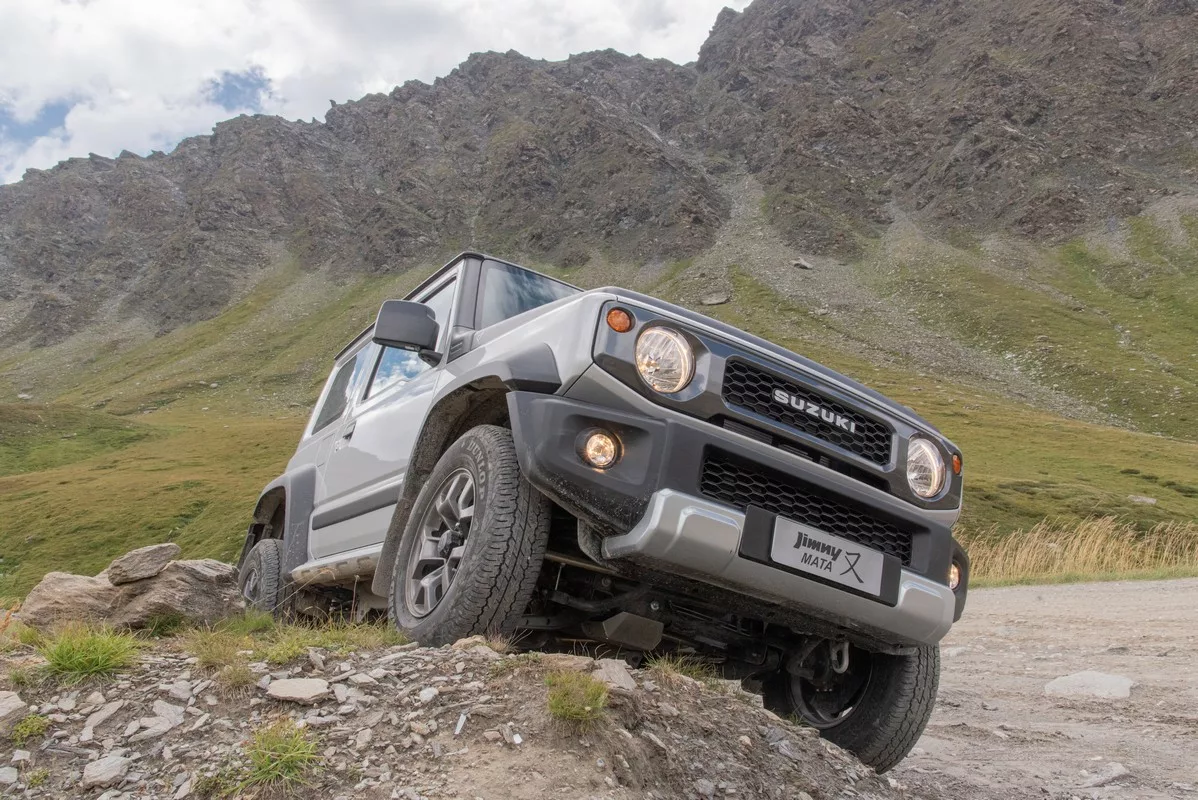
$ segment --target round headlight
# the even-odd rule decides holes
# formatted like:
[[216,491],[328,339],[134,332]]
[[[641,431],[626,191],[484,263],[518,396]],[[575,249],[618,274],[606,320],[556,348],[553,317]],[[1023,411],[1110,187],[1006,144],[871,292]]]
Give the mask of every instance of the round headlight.
[[910,488],[914,493],[922,498],[931,498],[938,494],[944,486],[945,474],[945,463],[939,451],[929,440],[921,438],[910,439],[907,461],[907,477]]
[[690,382],[694,371],[694,359],[692,347],[679,332],[665,327],[655,326],[646,328],[640,335],[636,343],[635,354],[637,370],[643,380],[655,391],[666,394],[678,392]]

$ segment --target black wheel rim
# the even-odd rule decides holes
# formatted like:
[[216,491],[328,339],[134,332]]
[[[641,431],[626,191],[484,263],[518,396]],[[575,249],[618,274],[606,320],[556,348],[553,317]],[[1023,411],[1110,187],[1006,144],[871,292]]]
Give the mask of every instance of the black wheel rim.
[[246,573],[245,577],[242,584],[242,596],[252,604],[257,602],[261,582],[259,572],[256,567],[251,567]]
[[867,690],[873,673],[872,661],[869,653],[854,647],[849,667],[842,675],[830,671],[818,681],[796,676],[792,677],[791,691],[796,711],[805,723],[817,729],[828,729],[843,723],[855,712]]
[[459,570],[475,509],[475,481],[469,470],[462,468],[450,474],[434,492],[432,501],[421,519],[406,571],[405,600],[409,613],[418,618],[426,616],[438,606],[447,594]]

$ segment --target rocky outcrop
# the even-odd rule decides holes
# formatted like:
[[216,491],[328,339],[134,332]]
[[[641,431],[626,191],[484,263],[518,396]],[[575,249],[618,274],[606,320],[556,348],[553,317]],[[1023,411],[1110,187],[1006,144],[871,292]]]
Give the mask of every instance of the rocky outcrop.
[[243,610],[244,604],[237,587],[235,567],[212,559],[172,561],[170,557],[179,553],[178,545],[168,544],[142,548],[121,556],[95,577],[56,572],[48,573],[28,595],[17,615],[22,622],[35,628],[48,629],[61,623],[79,621],[135,630],[145,628],[164,618],[210,624]]
[[768,190],[762,208],[781,234],[806,253],[850,253],[900,214],[933,229],[978,233],[999,229],[1055,241],[1112,217],[1128,217],[1165,194],[1198,192],[1191,122],[1198,114],[1198,17],[1187,2],[1018,4],[989,0],[967,4],[850,0],[755,0],[742,14],[724,9],[692,66],[596,51],[551,64],[512,52],[477,54],[431,86],[416,81],[330,109],[323,123],[245,116],[218,124],[211,135],[186,139],[167,155],[76,158],[0,190],[0,343],[52,344],[109,314],[112,320],[139,319],[160,332],[215,315],[281,260],[334,273],[399,271],[448,257],[451,242],[568,267],[584,266],[592,256],[637,264],[680,260],[710,245],[730,208],[716,184],[719,174],[744,167]]

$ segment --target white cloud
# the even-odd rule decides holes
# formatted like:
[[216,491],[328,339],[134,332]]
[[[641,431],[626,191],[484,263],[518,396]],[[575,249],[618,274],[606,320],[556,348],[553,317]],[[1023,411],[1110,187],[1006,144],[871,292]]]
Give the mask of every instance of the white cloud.
[[[474,51],[514,49],[534,58],[561,59],[572,53],[609,48],[682,62],[692,61],[721,7],[744,8],[745,0],[339,0],[34,0],[0,0],[0,182],[16,181],[27,167],[45,168],[62,159],[94,152],[111,157],[123,149],[144,154],[153,149],[171,149],[182,137],[207,132],[216,121],[255,108],[293,118],[322,118],[331,99],[341,102],[415,78],[427,81],[445,74]],[[214,86],[228,76],[256,70],[269,82],[269,91],[253,104],[245,92],[214,93]],[[43,122],[47,109],[65,102],[71,106],[64,119]]]

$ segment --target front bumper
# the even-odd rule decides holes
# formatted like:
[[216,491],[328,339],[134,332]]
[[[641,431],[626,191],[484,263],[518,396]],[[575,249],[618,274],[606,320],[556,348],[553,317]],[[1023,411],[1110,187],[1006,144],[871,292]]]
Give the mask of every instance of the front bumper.
[[[921,509],[812,461],[736,432],[652,403],[597,366],[593,366],[571,386],[566,396],[516,392],[509,394],[509,410],[524,477],[567,510],[606,536],[601,555],[617,568],[626,563],[651,574],[666,575],[721,588],[754,600],[756,609],[786,610],[788,617],[819,621],[819,630],[838,630],[888,645],[933,644],[943,637],[964,608],[965,580],[955,593],[946,586],[950,560],[957,559],[966,578],[968,562],[950,534],[955,512]],[[900,558],[887,554],[881,597],[863,595],[771,562],[768,553],[774,515],[750,503],[741,506],[712,496],[704,482],[705,462],[713,454],[796,481],[810,502],[828,501],[856,511],[909,536],[910,550]],[[581,433],[596,426],[615,433],[624,444],[623,458],[608,470],[593,469],[579,459],[577,444]],[[768,496],[756,505],[770,505]]]
[[899,571],[896,604],[892,606],[830,586],[768,564],[741,556],[741,543],[746,524],[746,515],[730,507],[668,489],[653,494],[643,519],[627,533],[603,540],[602,555],[609,559],[645,559],[700,579],[816,618],[891,644],[936,644],[953,625],[956,600],[950,588],[904,568]]

